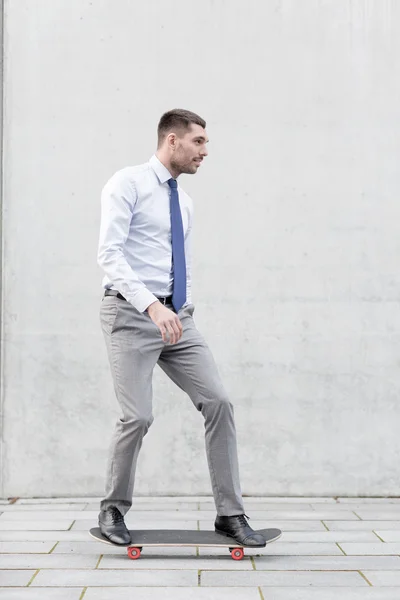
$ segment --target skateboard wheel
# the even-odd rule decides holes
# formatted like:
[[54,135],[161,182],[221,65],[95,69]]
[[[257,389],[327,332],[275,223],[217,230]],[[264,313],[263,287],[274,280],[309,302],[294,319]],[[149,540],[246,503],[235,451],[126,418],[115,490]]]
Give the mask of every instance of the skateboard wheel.
[[242,548],[234,548],[236,549],[232,549],[231,554],[232,559],[235,560],[242,560],[244,556],[244,549]]
[[127,552],[130,559],[135,560],[139,558],[141,553],[141,548],[135,547],[128,547]]

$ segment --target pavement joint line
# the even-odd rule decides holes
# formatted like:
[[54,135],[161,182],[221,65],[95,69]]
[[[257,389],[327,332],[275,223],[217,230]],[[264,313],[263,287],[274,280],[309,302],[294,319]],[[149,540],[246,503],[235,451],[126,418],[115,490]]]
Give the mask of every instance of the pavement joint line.
[[52,554],[52,553],[56,547],[59,543],[59,542],[58,540],[55,544],[48,553],[48,554]]
[[74,525],[76,521],[77,520],[73,520],[70,526],[67,531],[70,531]]
[[201,521],[197,520],[197,531],[200,531],[200,522]]
[[321,522],[326,529],[328,532],[329,530],[329,529],[323,520],[321,520]]
[[265,600],[264,597],[261,587],[258,587],[258,589],[260,596],[261,600]]
[[104,555],[102,554],[101,553],[98,561],[95,567],[95,569],[98,569],[100,563]]
[[31,585],[35,578],[38,574],[40,570],[41,569],[37,569],[36,571],[26,586],[27,587],[31,586]]
[[202,586],[201,585],[201,570],[198,570],[198,587]]
[[352,511],[357,517],[359,520],[362,520],[360,516],[354,511]]
[[[373,585],[361,570],[351,569],[309,569],[305,568],[300,571],[297,569],[275,570],[270,569],[267,571],[262,571],[260,572],[277,573],[294,573],[292,574],[301,573],[319,573],[323,574],[330,573],[357,573],[367,582],[368,586],[373,587]],[[204,572],[209,573],[231,573],[231,571],[227,571],[211,569],[203,569]],[[244,571],[240,570],[236,573],[247,573],[250,571]],[[260,588],[260,594],[262,599],[265,599]]]
[[87,589],[87,587],[84,587],[80,596],[79,600],[83,600],[84,597],[86,593]]
[[335,542],[335,543],[345,556],[347,556],[347,555],[342,548],[338,542]]
[[381,542],[385,543],[385,541],[379,536],[375,530],[371,531],[376,535]]
[[361,570],[356,571],[361,575],[361,576],[368,584],[368,585],[372,587],[372,584],[367,578]]
[[[346,569],[344,568],[340,569],[318,568],[313,568],[307,567],[300,569],[294,569],[294,568],[282,570],[283,569],[271,569],[258,571],[256,572],[269,573],[296,573],[303,572],[312,573],[316,572],[321,573],[354,573],[359,572],[359,570],[350,568]],[[223,573],[232,572],[231,570],[221,569],[206,568],[201,570],[204,572],[218,573],[225,572]],[[249,573],[250,571],[242,569],[234,570],[235,573]],[[154,569],[157,571],[167,570],[165,569]],[[173,570],[183,570],[181,569],[170,569]]]
[[256,571],[256,567],[255,563],[254,558],[253,556],[250,556],[250,561],[252,565],[254,571],[255,569]]

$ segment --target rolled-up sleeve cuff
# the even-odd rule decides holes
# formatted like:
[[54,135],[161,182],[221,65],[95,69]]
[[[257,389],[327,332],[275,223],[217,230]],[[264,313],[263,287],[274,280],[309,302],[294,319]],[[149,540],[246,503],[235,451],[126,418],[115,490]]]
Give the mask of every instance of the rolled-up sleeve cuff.
[[125,298],[140,312],[144,312],[150,304],[154,303],[158,300],[156,296],[151,293],[148,289],[143,289],[138,292],[132,296]]

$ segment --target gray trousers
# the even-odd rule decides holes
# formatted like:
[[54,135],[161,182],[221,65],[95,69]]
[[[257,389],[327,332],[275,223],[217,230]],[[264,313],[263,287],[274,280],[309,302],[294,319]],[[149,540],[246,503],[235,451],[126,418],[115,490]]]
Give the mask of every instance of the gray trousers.
[[181,309],[178,314],[184,330],[181,339],[174,346],[163,342],[161,333],[146,311],[142,314],[129,303],[114,296],[104,296],[100,311],[101,324],[106,343],[116,396],[123,415],[117,422],[111,446],[106,481],[106,494],[101,503],[102,510],[114,504],[124,516],[131,507],[137,459],[143,439],[153,421],[152,408],[152,377],[154,368],[157,363],[171,379],[175,383],[188,394],[194,405],[203,415],[205,422],[205,445],[214,498],[218,515],[227,516],[244,513],[240,484],[233,407],[221,382],[214,359],[206,343],[196,327],[193,318],[194,305],[189,305]]

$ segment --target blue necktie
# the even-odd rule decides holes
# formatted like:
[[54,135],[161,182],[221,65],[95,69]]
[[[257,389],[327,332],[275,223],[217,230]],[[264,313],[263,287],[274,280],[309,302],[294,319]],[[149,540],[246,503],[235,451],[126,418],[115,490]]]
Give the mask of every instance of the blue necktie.
[[177,313],[186,301],[186,267],[184,243],[184,233],[177,186],[177,181],[169,178],[168,183],[171,189],[170,200],[171,230],[172,242],[173,278],[173,288],[172,303]]

